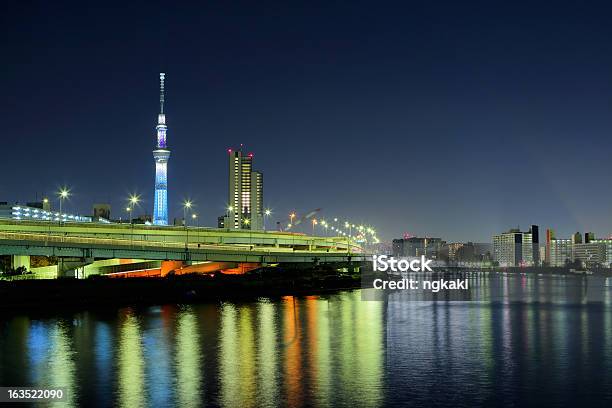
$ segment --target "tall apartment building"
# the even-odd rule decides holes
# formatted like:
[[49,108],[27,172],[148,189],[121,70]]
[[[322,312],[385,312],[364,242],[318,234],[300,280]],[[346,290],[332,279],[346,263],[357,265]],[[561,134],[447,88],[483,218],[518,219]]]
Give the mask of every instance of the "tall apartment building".
[[533,225],[528,232],[522,232],[518,229],[512,229],[507,232],[493,236],[493,257],[494,261],[498,262],[500,266],[531,266],[535,264],[539,264],[539,237],[538,226]]
[[249,153],[244,155],[241,148],[237,150],[228,149],[229,157],[229,184],[228,207],[224,223],[224,228],[245,229],[259,230],[263,229],[263,174],[257,171],[253,171],[253,154]]
[[549,266],[558,267],[562,267],[573,260],[573,243],[571,239],[562,239],[554,238],[549,241],[547,241],[547,245],[549,256],[550,257],[546,260]]

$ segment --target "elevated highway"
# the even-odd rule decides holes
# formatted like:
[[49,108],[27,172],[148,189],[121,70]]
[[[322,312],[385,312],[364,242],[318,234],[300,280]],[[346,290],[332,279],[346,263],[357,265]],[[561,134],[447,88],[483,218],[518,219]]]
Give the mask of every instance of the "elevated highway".
[[70,259],[81,265],[92,263],[98,260],[127,259],[170,261],[181,261],[187,265],[204,262],[224,262],[260,264],[293,263],[340,263],[365,261],[365,256],[359,246],[349,242],[346,237],[317,237],[287,232],[235,230],[194,227],[167,227],[121,224],[60,224],[47,222],[0,220],[0,255],[11,255],[15,257],[42,256]]

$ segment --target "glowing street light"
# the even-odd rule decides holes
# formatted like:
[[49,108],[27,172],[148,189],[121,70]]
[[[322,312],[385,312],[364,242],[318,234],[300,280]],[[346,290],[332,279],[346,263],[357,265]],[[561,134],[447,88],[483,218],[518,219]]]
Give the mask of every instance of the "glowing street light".
[[191,217],[194,222],[194,225],[198,226],[197,225],[197,217],[198,217],[196,213],[192,213],[192,216]]
[[317,219],[315,218],[313,218],[312,223],[313,237],[315,234],[315,227],[318,223]]
[[132,194],[129,198],[128,200],[129,202],[132,206],[133,207],[139,204],[140,200],[140,195]]
[[69,188],[68,190],[66,187],[62,187],[58,193],[59,201],[59,220],[61,224],[62,219],[62,215],[63,201],[69,197],[70,193]]
[[272,213],[270,209],[265,209],[264,214],[264,232],[266,229],[266,221],[269,216],[270,218],[271,213]]
[[345,227],[349,229],[349,231],[348,235],[344,233],[345,236],[347,236],[347,252],[350,253],[351,239],[352,232],[352,228],[355,227],[355,226],[347,222],[345,222]]
[[128,208],[125,210],[129,212],[129,216],[130,224],[132,223],[132,212],[137,205],[139,205],[140,199],[140,195],[135,194],[131,194],[128,198]]
[[293,213],[290,213],[289,217],[290,219],[290,223],[288,228],[290,228],[293,223],[293,220],[296,216],[295,212],[291,212]]
[[192,208],[193,204],[190,200],[185,200],[183,204],[184,215],[183,220],[183,222],[186,229],[187,226],[187,211]]

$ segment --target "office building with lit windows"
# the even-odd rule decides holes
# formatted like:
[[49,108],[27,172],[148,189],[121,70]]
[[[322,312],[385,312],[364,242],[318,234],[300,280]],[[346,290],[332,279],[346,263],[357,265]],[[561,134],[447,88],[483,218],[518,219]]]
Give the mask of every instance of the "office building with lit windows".
[[575,261],[580,261],[584,267],[599,267],[604,266],[606,262],[605,255],[605,245],[600,243],[594,242],[597,240],[591,240],[587,243],[573,244],[573,257]]
[[561,267],[565,266],[573,260],[573,245],[572,239],[552,238],[547,243],[547,251],[549,255],[547,260],[546,260],[549,266],[557,267]]
[[254,155],[252,153],[244,154],[241,148],[236,150],[228,149],[229,165],[229,185],[228,206],[226,215],[223,224],[225,228],[263,230],[263,173],[253,170],[253,159]]
[[539,260],[538,233],[538,227],[534,224],[528,232],[522,232],[518,229],[512,229],[507,232],[493,236],[493,257],[494,261],[498,262],[500,266],[506,267],[511,266],[530,266],[537,265]]
[[592,239],[591,243],[600,245],[602,253],[602,263],[604,267],[611,268],[612,266],[612,238],[605,239]]
[[[66,213],[62,211],[61,215],[58,211],[52,211],[47,207],[38,206],[36,203],[27,203],[31,205],[8,204],[7,202],[0,202],[0,219],[25,220],[35,221],[78,222],[91,222],[93,221],[92,217]],[[108,223],[108,220],[103,219],[95,221]]]

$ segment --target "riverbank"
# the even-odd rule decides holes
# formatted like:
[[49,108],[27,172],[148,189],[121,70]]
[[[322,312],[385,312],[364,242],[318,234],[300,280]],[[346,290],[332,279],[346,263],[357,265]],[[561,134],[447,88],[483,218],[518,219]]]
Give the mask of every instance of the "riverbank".
[[71,306],[85,307],[107,305],[137,305],[179,303],[194,303],[208,301],[231,300],[250,300],[262,297],[278,297],[292,295],[303,296],[334,292],[344,289],[359,288],[361,279],[358,274],[325,275],[314,272],[306,274],[288,273],[283,276],[279,274],[215,275],[190,275],[153,278],[108,279],[103,277],[80,280],[72,279],[0,281],[0,310],[15,310],[47,308]]

